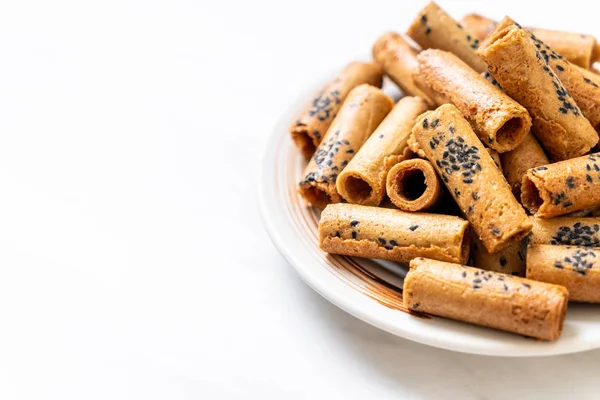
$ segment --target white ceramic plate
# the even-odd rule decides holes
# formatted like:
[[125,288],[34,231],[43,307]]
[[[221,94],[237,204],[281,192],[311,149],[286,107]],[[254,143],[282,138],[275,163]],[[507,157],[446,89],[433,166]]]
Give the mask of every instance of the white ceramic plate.
[[[306,163],[293,144],[287,130],[292,121],[322,84],[328,80],[329,75],[297,99],[280,119],[272,133],[265,151],[259,182],[259,204],[264,223],[275,245],[281,253],[311,287],[335,305],[366,322],[396,335],[421,343],[450,350],[478,354],[500,356],[535,356],[571,353],[600,347],[600,306],[570,304],[561,338],[555,342],[545,342],[437,317],[426,317],[408,313],[402,305],[402,278],[406,270],[400,264],[326,254],[319,248],[317,230],[319,211],[308,206],[295,190]],[[389,93],[396,88],[387,86],[383,88]]]

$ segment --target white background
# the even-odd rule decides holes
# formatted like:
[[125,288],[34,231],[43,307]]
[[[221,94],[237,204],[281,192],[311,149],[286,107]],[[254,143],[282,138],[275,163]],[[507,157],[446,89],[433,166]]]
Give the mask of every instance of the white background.
[[[302,283],[269,241],[255,210],[256,179],[262,149],[278,116],[303,88],[356,56],[369,53],[371,44],[385,29],[405,30],[425,1],[298,2],[252,1],[215,1],[2,2],[0,8],[0,399],[385,399],[410,398],[495,399],[518,398],[597,398],[600,351],[540,359],[507,359],[462,355],[415,344],[372,328],[332,306]],[[474,10],[499,18],[507,13],[526,24],[587,31],[599,35],[596,12],[584,1],[552,2],[440,2],[455,18]]]

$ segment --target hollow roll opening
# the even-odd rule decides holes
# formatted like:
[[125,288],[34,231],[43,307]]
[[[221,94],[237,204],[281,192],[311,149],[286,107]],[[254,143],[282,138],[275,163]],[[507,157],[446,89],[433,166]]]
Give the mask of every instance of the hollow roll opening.
[[305,129],[300,129],[296,128],[292,133],[292,138],[296,145],[301,151],[305,158],[309,158],[313,155],[316,150],[316,147],[313,140]]
[[524,128],[524,124],[522,118],[518,117],[513,117],[507,121],[497,130],[496,135],[496,142],[501,146],[511,146],[516,141],[517,141],[527,133],[523,132]]
[[539,189],[529,177],[525,176],[523,179],[521,190],[521,199],[524,206],[533,214],[537,212],[544,202]]
[[314,186],[310,186],[301,189],[302,194],[305,199],[310,203],[315,206],[322,209],[326,207],[326,205],[332,202],[332,200],[326,191]]
[[414,201],[423,196],[427,188],[425,175],[422,170],[415,168],[408,168],[396,176],[396,185],[398,188],[398,194],[406,200],[409,201]]
[[346,178],[345,184],[346,190],[345,196],[350,203],[359,204],[365,204],[372,197],[373,193],[373,189],[369,183],[360,177],[355,175],[351,175]]

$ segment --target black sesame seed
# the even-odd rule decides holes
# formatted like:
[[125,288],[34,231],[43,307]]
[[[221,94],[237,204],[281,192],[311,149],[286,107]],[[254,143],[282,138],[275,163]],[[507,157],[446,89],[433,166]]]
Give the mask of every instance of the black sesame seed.
[[428,121],[426,117],[425,119],[424,119],[422,124],[423,128],[428,128]]
[[506,284],[503,284],[503,288],[505,292],[508,291],[508,288]]
[[592,182],[592,177],[590,175],[586,174],[586,181],[590,182],[591,184]]
[[398,246],[398,243],[394,240],[390,240],[389,242],[391,246]]
[[462,272],[462,277],[465,278],[466,278],[467,274],[466,272]]
[[353,220],[350,222],[350,226],[352,227],[356,227],[359,223],[359,221],[357,220]]
[[418,229],[419,226],[418,225],[414,225],[409,228],[411,231],[416,231],[414,230]]
[[501,233],[500,229],[496,228],[492,228],[491,231],[494,235],[499,236],[501,235]]
[[386,245],[386,240],[383,238],[379,237],[378,240],[382,245]]
[[564,71],[564,68],[560,65],[556,65],[556,68],[560,71]]
[[421,23],[425,24],[427,22],[427,18],[426,15],[422,15],[421,20],[420,19]]
[[357,233],[356,231],[352,231],[352,239],[357,239]]
[[439,123],[439,119],[436,119],[431,122],[431,125],[434,129]]
[[522,283],[522,284],[525,288],[530,289],[531,287],[532,286],[526,283]]
[[431,28],[427,27],[425,30],[425,34],[428,35],[430,34],[431,30]]
[[354,152],[354,150],[352,149],[350,149],[346,151],[346,153],[351,154],[355,153]]

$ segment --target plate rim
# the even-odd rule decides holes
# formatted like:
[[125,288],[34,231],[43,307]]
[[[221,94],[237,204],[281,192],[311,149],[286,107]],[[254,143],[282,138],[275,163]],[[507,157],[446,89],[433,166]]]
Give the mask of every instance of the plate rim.
[[[297,96],[295,100],[289,104],[283,114],[279,116],[262,148],[258,174],[256,197],[261,221],[277,250],[292,267],[305,283],[323,297],[344,311],[369,324],[392,334],[412,341],[430,346],[463,353],[491,356],[517,357],[547,356],[573,353],[590,350],[600,347],[600,336],[595,341],[580,337],[575,347],[573,341],[560,344],[561,340],[553,342],[541,342],[529,339],[530,343],[520,340],[516,346],[509,343],[492,347],[474,347],[459,343],[455,340],[444,339],[449,335],[432,335],[427,328],[418,328],[421,319],[402,312],[389,309],[369,299],[348,286],[338,278],[332,275],[328,277],[314,273],[293,250],[282,233],[283,228],[279,225],[284,222],[290,224],[289,219],[280,220],[282,216],[275,214],[276,207],[269,207],[269,204],[277,206],[277,201],[271,199],[277,199],[275,188],[267,183],[273,175],[273,159],[276,155],[277,145],[286,138],[290,141],[288,128],[294,116],[327,79],[320,79]],[[463,330],[468,331],[473,328],[484,329],[470,324],[434,317],[435,318],[466,326]],[[385,314],[395,312],[394,323],[386,319]],[[514,335],[509,333],[500,332],[501,335]],[[339,285],[334,284],[333,279],[337,280]],[[515,342],[514,338],[507,342]]]

